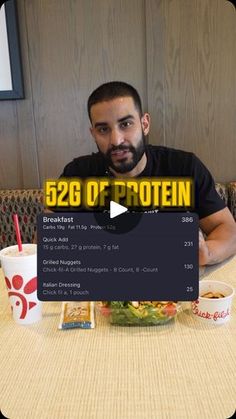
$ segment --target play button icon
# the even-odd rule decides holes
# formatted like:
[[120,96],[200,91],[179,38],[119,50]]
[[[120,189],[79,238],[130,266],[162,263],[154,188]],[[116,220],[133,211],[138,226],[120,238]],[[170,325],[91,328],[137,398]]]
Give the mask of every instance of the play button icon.
[[[122,205],[123,202],[119,203],[112,199],[112,193],[110,196],[106,196],[106,199],[102,196],[97,200],[101,202],[102,200],[106,202],[106,207],[94,212],[94,217],[97,223],[101,229],[106,231],[112,234],[125,234],[135,228],[140,221],[142,216],[143,212],[142,208],[132,207],[126,206],[126,204]],[[125,195],[129,193],[127,186]]]
[[110,201],[110,218],[114,218],[122,214],[127,211],[129,209],[124,206],[119,204],[114,201]]

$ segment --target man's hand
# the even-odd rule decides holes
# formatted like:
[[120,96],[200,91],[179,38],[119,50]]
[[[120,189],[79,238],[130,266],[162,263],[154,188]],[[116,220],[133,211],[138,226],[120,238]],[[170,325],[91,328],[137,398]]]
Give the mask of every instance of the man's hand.
[[206,241],[201,233],[199,233],[199,266],[210,265],[218,263],[222,261],[236,253],[236,224],[228,208],[223,209],[211,215],[200,220],[200,227],[207,236]]
[[209,248],[208,247],[207,243],[204,238],[203,234],[200,229],[199,232],[199,266],[204,266],[207,264],[211,257]]

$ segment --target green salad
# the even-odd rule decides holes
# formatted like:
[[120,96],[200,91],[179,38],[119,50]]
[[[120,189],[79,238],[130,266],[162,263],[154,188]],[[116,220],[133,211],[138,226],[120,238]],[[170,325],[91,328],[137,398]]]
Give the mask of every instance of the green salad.
[[177,313],[177,303],[170,301],[107,301],[103,301],[99,303],[99,308],[101,312],[104,316],[108,316],[112,324],[125,325],[152,325],[163,324],[175,317]]

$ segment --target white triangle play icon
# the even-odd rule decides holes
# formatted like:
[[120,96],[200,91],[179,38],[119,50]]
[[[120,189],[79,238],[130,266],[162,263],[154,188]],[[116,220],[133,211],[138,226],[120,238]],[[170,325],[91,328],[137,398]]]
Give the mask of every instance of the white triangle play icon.
[[110,201],[110,218],[114,218],[123,213],[127,211],[129,209],[119,204],[114,201]]

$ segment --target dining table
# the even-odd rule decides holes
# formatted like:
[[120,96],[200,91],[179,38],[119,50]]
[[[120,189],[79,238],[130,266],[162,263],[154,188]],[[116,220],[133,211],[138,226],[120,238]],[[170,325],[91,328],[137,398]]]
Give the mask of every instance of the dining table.
[[[191,302],[183,302],[176,318],[164,325],[150,326],[122,326],[110,324],[107,318],[96,312],[96,325],[94,329],[77,329],[59,330],[59,326],[62,302],[43,302],[43,316],[40,322],[29,325],[19,325],[13,320],[3,273],[0,268],[0,410],[4,417],[12,419],[162,419],[226,419],[232,416],[236,408],[236,299],[234,297],[231,318],[227,323],[221,325],[211,324],[194,316],[191,311]],[[205,268],[201,280],[216,280],[226,282],[236,288],[236,255],[220,264]]]

